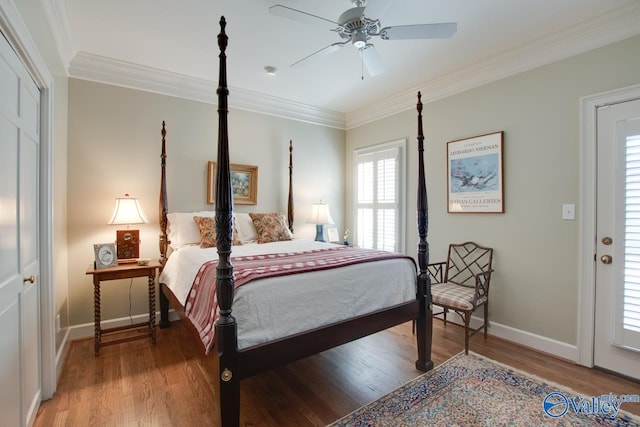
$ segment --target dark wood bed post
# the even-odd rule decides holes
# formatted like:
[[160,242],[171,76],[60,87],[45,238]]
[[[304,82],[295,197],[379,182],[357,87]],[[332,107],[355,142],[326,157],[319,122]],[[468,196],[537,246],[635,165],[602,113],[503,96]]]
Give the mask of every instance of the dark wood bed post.
[[293,167],[292,150],[293,152],[292,140],[290,140],[289,147],[289,179],[288,202],[288,212],[287,210],[288,218],[288,226],[291,232],[294,232],[293,224],[294,218],[294,207],[293,202],[292,183]]
[[167,249],[168,245],[167,230],[167,220],[168,208],[167,199],[166,176],[166,134],[165,121],[163,121],[161,133],[162,137],[161,164],[161,185],[159,203],[160,232],[159,241],[160,257],[159,261],[163,266],[166,261]]
[[[159,202],[159,211],[160,233],[159,237],[160,261],[162,268],[167,260],[168,240],[167,233],[168,219],[167,221],[168,207],[167,197],[166,178],[166,136],[165,121],[163,121],[161,133],[162,137],[161,164],[161,184]],[[161,288],[159,293],[160,313],[160,320],[159,327],[162,329],[167,328],[171,325],[168,318],[169,300]]]
[[419,240],[418,245],[418,256],[419,274],[417,280],[417,295],[420,305],[420,315],[417,320],[416,325],[418,356],[416,363],[416,369],[427,371],[433,368],[433,362],[431,358],[432,337],[431,285],[427,269],[429,261],[429,249],[427,240],[428,226],[428,208],[427,193],[425,181],[424,152],[424,138],[422,122],[422,110],[421,93],[418,91],[418,101],[417,105],[418,117],[418,133],[417,137],[418,149],[418,179],[417,202],[417,223]]
[[230,176],[228,130],[227,120],[228,112],[228,94],[226,70],[226,50],[228,38],[225,32],[226,21],[223,15],[220,20],[220,32],[218,36],[219,56],[218,114],[219,118],[218,133],[217,169],[215,199],[216,206],[215,210],[217,241],[217,250],[219,259],[216,270],[216,290],[219,312],[219,317],[215,324],[218,356],[218,371],[219,377],[216,381],[219,399],[221,423],[224,427],[238,426],[240,410],[240,376],[237,370],[238,357],[237,340],[237,326],[235,318],[231,315],[234,292],[233,266],[230,259],[233,234],[233,203]]

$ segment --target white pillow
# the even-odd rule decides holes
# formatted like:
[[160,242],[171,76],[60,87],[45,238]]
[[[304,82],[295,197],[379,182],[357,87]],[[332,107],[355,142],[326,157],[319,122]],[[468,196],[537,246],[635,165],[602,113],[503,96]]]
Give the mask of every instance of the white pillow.
[[234,213],[234,222],[237,232],[237,239],[244,244],[245,243],[253,243],[257,241],[258,237],[257,231],[249,214],[245,213]]
[[194,216],[209,217],[215,217],[215,211],[199,211],[201,212],[180,213],[182,212],[171,213],[167,214],[169,229],[168,237],[170,241],[170,246],[174,249],[178,249],[185,246],[199,245],[201,240],[200,230],[194,220]]

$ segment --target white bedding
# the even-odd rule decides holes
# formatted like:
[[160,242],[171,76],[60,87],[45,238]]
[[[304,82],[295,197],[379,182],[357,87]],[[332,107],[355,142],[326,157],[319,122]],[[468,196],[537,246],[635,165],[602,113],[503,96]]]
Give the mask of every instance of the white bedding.
[[[416,290],[416,272],[414,263],[407,259],[394,259],[354,265],[332,269],[263,279],[247,283],[236,290],[232,309],[238,325],[238,347],[242,349],[394,305],[414,299]],[[182,247],[172,253],[160,276],[160,282],[166,284],[183,306],[199,267],[205,262],[217,258],[217,248],[202,249],[198,246]],[[336,245],[298,239],[289,241],[233,246],[232,257],[237,256],[312,250]]]

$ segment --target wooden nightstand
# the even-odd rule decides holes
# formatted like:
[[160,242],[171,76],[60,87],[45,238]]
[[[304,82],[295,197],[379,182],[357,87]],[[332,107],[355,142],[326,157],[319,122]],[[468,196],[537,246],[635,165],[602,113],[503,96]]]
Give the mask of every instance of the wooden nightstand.
[[[95,355],[98,355],[101,346],[125,342],[142,338],[150,337],[153,343],[156,344],[155,317],[155,279],[157,271],[161,266],[158,260],[151,260],[148,265],[139,265],[135,263],[120,264],[111,268],[95,269],[93,263],[88,266],[86,273],[88,275],[93,275],[94,293],[94,347]],[[137,277],[148,277],[149,321],[126,326],[104,329],[101,328],[101,301],[100,290],[101,282],[111,280],[136,278]],[[111,339],[107,341],[103,341],[103,336],[125,332],[129,331],[124,337]],[[145,331],[136,333],[130,331],[139,329],[145,326]]]

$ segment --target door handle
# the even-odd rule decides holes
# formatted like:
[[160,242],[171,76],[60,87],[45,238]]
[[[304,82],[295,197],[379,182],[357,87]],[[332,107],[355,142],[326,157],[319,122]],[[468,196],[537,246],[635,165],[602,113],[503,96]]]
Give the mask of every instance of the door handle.
[[602,255],[600,259],[603,264],[611,264],[612,262],[612,256],[610,255]]
[[23,278],[23,283],[29,282],[29,283],[33,284],[35,281],[35,277],[36,276],[32,275],[31,276]]

